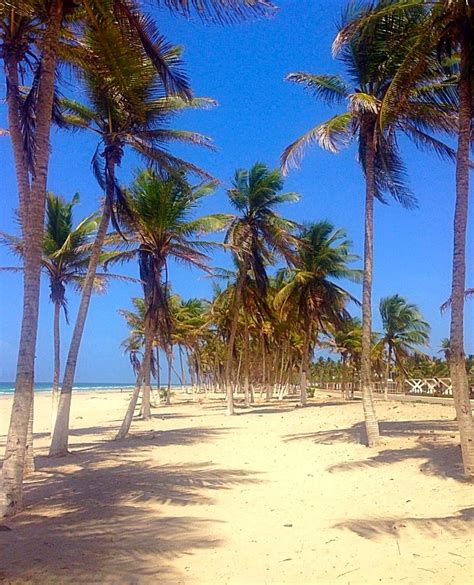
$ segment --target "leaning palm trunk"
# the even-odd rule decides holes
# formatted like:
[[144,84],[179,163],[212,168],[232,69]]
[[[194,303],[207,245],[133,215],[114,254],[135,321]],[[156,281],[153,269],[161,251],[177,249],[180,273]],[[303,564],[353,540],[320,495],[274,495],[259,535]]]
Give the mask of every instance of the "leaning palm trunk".
[[60,360],[60,304],[55,301],[54,308],[53,339],[54,349],[54,368],[53,375],[52,396],[51,429],[51,438],[53,433],[57,414],[59,400]]
[[231,315],[231,322],[229,338],[227,349],[225,368],[225,378],[227,405],[226,414],[230,416],[235,414],[233,398],[233,387],[231,383],[231,370],[233,357],[233,353],[236,335],[243,287],[244,283],[244,279],[247,271],[247,267],[245,264],[241,270],[236,286]]
[[116,436],[115,435],[115,440],[123,439],[128,433],[132,422],[137,403],[141,388],[142,377],[141,368],[137,377],[135,387],[125,415],[123,421],[119,430]]
[[144,384],[142,398],[142,417],[145,421],[151,418],[151,409],[150,405],[151,389],[151,368],[154,333],[152,325],[149,318],[146,319],[145,334],[145,347],[142,366]]
[[469,388],[465,364],[464,345],[464,301],[466,262],[466,241],[469,191],[469,154],[471,133],[472,73],[472,65],[470,55],[470,48],[469,27],[466,26],[461,43],[461,60],[459,128],[456,171],[456,199],[454,221],[453,269],[452,278],[450,344],[450,357],[449,361],[455,407],[459,427],[464,473],[467,479],[474,480],[474,430],[472,412],[469,397]]
[[[28,181],[28,174],[20,160],[15,160],[15,165],[21,176],[19,184],[23,192],[20,198],[20,209],[25,243],[24,266],[24,288],[23,309],[14,399],[13,403],[2,471],[2,485],[0,495],[0,516],[14,515],[21,509],[23,493],[22,488],[24,474],[28,427],[33,398],[34,368],[39,309],[40,274],[46,193],[46,187],[50,149],[50,133],[56,65],[56,55],[63,10],[62,0],[53,0],[50,5],[49,19],[42,48],[41,73],[36,113],[35,150],[35,171],[30,192],[25,192]],[[25,194],[29,200],[24,199]]]
[[373,271],[373,220],[375,189],[375,175],[374,171],[375,153],[375,148],[373,134],[373,126],[367,130],[366,149],[366,166],[365,170],[366,178],[365,227],[364,256],[364,269],[362,303],[362,336],[361,359],[361,388],[367,438],[368,447],[376,446],[380,439],[379,428],[374,406],[372,392],[371,341],[372,318],[371,311],[371,306]]
[[107,192],[102,215],[90,257],[87,274],[84,282],[80,304],[67,358],[56,419],[49,454],[51,456],[61,456],[67,454],[68,450],[69,422],[72,390],[79,351],[91,297],[97,268],[109,225],[111,214],[111,204],[114,188],[114,175],[116,160],[106,151],[106,164],[108,169],[107,182]]

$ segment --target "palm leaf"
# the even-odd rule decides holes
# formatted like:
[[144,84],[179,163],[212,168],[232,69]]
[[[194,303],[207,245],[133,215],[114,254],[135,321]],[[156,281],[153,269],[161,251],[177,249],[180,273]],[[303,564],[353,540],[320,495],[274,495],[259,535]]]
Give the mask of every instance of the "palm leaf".
[[344,81],[340,76],[323,74],[318,75],[301,72],[295,72],[287,75],[285,80],[300,84],[311,91],[315,97],[322,100],[329,105],[340,103],[347,97],[349,91]]
[[307,147],[316,144],[329,151],[337,154],[341,149],[348,144],[351,138],[351,130],[352,114],[348,112],[335,116],[326,122],[314,127],[300,138],[288,146],[284,151],[281,157],[282,170],[286,175],[291,168],[297,168]]

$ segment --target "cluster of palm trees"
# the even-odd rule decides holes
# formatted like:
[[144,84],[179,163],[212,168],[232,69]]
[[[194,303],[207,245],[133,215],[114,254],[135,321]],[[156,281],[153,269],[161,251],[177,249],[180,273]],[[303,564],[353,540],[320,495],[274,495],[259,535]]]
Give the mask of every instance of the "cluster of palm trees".
[[[31,424],[41,271],[48,271],[57,324],[67,282],[80,282],[81,299],[66,360],[52,436],[50,455],[67,454],[71,395],[80,345],[92,293],[113,263],[138,259],[144,300],[136,302],[140,318],[133,324],[130,351],[137,367],[137,384],[119,436],[127,433],[141,389],[143,417],[150,416],[151,375],[158,370],[156,346],[163,348],[171,365],[174,345],[185,347],[195,377],[217,376],[226,391],[228,415],[234,412],[233,387],[241,375],[247,402],[251,399],[251,379],[284,386],[298,380],[302,405],[306,400],[306,387],[312,352],[319,335],[330,336],[342,348],[341,331],[353,345],[360,330],[359,360],[368,443],[374,446],[380,437],[371,390],[374,339],[372,332],[373,200],[385,202],[387,193],[408,208],[417,202],[406,185],[405,169],[397,144],[401,132],[420,146],[456,162],[456,199],[449,359],[466,476],[474,476],[474,436],[463,350],[463,318],[465,287],[465,251],[472,117],[473,8],[470,0],[384,0],[349,6],[333,49],[347,67],[350,83],[337,76],[294,72],[288,77],[331,105],[346,103],[347,110],[320,124],[289,146],[282,155],[283,173],[299,162],[305,146],[315,143],[333,152],[355,140],[366,184],[364,272],[349,267],[354,260],[346,234],[325,222],[300,227],[277,213],[278,204],[298,199],[295,193],[283,193],[283,174],[260,163],[237,172],[228,195],[236,214],[193,217],[200,199],[216,186],[206,171],[170,153],[170,146],[179,141],[212,149],[212,139],[197,133],[170,128],[174,116],[184,109],[213,107],[213,100],[195,97],[183,68],[180,48],[169,44],[136,0],[11,0],[0,7],[0,55],[3,60],[7,84],[8,131],[13,148],[22,234],[18,241],[4,233],[1,237],[22,257],[24,285],[23,310],[15,393],[2,473],[0,514],[13,514],[21,508],[26,455],[31,452]],[[92,170],[105,196],[100,211],[72,230],[71,205],[46,193],[52,124],[66,130],[93,132],[98,142],[92,157]],[[174,307],[169,278],[170,258],[208,272],[210,243],[202,239],[203,234],[225,229],[224,245],[232,254],[235,271],[221,274],[229,281],[209,306],[201,301],[186,309]],[[197,15],[212,22],[229,23],[249,17],[270,16],[276,8],[267,0],[154,0],[158,4],[184,16]],[[398,328],[385,327],[388,369],[415,346],[426,341],[427,327],[415,309],[399,297],[386,300],[385,314],[396,314]],[[116,174],[128,151],[140,156],[145,167],[126,190]],[[357,302],[340,284],[344,279],[363,280],[361,326],[348,314],[348,303]],[[60,84],[66,71],[80,84],[86,104],[61,96]],[[77,266],[67,255],[72,242],[80,251]],[[445,145],[442,136],[457,135],[457,148]],[[270,275],[268,268],[282,262],[286,266]],[[196,318],[197,332],[189,333],[190,318]],[[57,213],[57,233],[47,231]],[[409,320],[411,330],[402,329]],[[351,348],[344,355],[356,355]]]
[[[114,255],[111,262],[127,260],[138,255],[145,299],[135,299],[135,311],[121,311],[131,331],[125,345],[139,377],[143,375],[142,417],[150,417],[151,371],[159,376],[159,366],[153,366],[153,347],[161,348],[167,354],[170,372],[174,346],[185,347],[189,366],[198,386],[206,379],[208,385],[225,389],[228,415],[234,414],[233,389],[242,382],[246,405],[250,403],[251,388],[257,380],[267,387],[267,396],[278,383],[280,389],[298,381],[301,406],[306,405],[306,388],[309,366],[318,335],[335,331],[350,318],[347,308],[349,301],[356,301],[339,283],[344,279],[360,280],[361,271],[349,267],[358,258],[349,252],[351,244],[343,230],[337,230],[327,221],[300,226],[278,214],[276,208],[283,203],[299,199],[297,193],[283,193],[283,178],[280,170],[272,170],[257,162],[250,170],[237,170],[228,196],[237,213],[215,215],[189,220],[185,214],[206,189],[192,190],[184,197],[181,188],[171,181],[162,181],[148,171],[138,176],[130,190],[128,209],[121,222],[128,244],[127,249]],[[215,298],[209,303],[195,299],[187,302],[179,301],[171,293],[168,277],[168,258],[174,258],[209,272],[208,259],[202,250],[211,243],[192,239],[196,233],[225,229],[223,246],[231,252],[235,271],[215,269],[213,277],[226,281],[225,289],[216,284]],[[270,276],[267,271],[282,258],[288,265]],[[130,408],[133,413],[141,384],[139,378]],[[138,238],[136,247],[131,243]]]

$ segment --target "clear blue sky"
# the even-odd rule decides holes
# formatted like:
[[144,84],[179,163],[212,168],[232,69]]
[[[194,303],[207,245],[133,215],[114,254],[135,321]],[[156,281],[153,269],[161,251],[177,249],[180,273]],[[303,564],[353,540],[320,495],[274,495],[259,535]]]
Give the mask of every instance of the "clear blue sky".
[[[228,211],[225,191],[236,167],[250,167],[257,160],[276,167],[283,148],[310,127],[330,116],[332,111],[298,87],[282,80],[289,71],[329,72],[340,71],[340,65],[332,59],[330,48],[341,9],[347,0],[276,0],[281,9],[276,18],[224,28],[186,21],[156,9],[155,15],[162,31],[170,40],[185,47],[185,59],[196,95],[217,98],[220,107],[210,111],[187,113],[175,119],[175,127],[196,130],[213,137],[218,147],[216,154],[185,147],[175,151],[209,170],[222,181],[221,187],[203,206],[203,212]],[[408,164],[411,185],[419,200],[419,210],[407,211],[394,204],[376,208],[374,287],[374,309],[382,296],[398,293],[417,303],[432,326],[431,352],[438,351],[440,339],[448,335],[449,315],[440,315],[439,306],[449,296],[451,272],[452,225],[454,197],[454,167],[429,155],[419,153],[412,145],[402,142],[404,157]],[[346,228],[357,253],[362,254],[364,185],[353,147],[338,155],[332,155],[315,148],[304,159],[301,170],[290,173],[285,188],[301,192],[302,201],[282,208],[284,214],[298,221],[331,220],[336,226]],[[128,359],[119,347],[127,331],[116,309],[130,307],[130,297],[141,294],[139,285],[115,283],[105,297],[93,297],[77,371],[77,381],[129,381],[132,377]],[[49,189],[69,198],[78,190],[82,203],[76,208],[78,219],[95,209],[100,192],[90,171],[90,161],[95,145],[94,137],[54,132]],[[21,276],[2,272],[0,276],[0,381],[14,380],[21,313]],[[0,176],[2,191],[0,230],[14,231],[13,211],[18,205],[9,140],[4,136],[0,141]],[[37,381],[51,381],[52,359],[52,310],[46,279],[43,284],[37,360]],[[170,275],[174,290],[184,297],[210,296],[210,281],[196,272],[173,266]],[[469,301],[466,313],[466,351],[474,354],[474,302]],[[128,183],[138,163],[128,152],[119,174],[121,182]],[[470,214],[468,286],[474,285],[472,213]],[[75,316],[78,299],[74,292],[69,292],[70,315]],[[63,326],[63,352],[65,356],[72,326]],[[2,249],[0,253],[0,266],[12,265],[15,261]],[[217,266],[228,265],[229,259],[219,252],[214,260]],[[6,126],[5,104],[0,104],[0,127]],[[130,265],[125,272],[137,276],[137,266]],[[374,330],[379,328],[379,318],[374,310]],[[352,291],[361,296],[357,286],[349,285]],[[1,90],[5,89],[4,78],[0,78]]]

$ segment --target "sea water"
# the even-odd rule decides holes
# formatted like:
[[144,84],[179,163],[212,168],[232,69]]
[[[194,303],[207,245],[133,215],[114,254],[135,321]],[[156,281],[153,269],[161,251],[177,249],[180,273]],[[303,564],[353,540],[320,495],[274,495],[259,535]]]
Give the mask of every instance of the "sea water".
[[[134,388],[134,383],[127,382],[121,383],[99,383],[90,382],[86,383],[77,383],[73,386],[73,390],[78,391],[107,391],[128,390]],[[0,382],[0,395],[5,394],[12,394],[15,386],[13,382]],[[35,383],[35,392],[52,392],[52,383]]]

